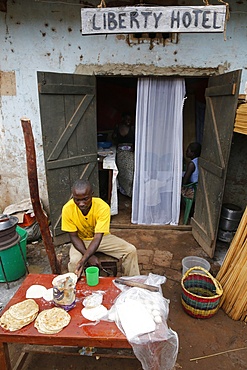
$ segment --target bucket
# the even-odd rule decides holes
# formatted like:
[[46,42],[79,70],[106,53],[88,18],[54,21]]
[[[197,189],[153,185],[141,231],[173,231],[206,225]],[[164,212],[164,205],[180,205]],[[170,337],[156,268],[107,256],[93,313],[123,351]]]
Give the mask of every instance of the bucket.
[[[188,269],[197,266],[201,267],[208,271],[210,270],[210,263],[206,260],[200,257],[194,256],[189,256],[182,259],[182,274],[184,275]],[[200,270],[196,271],[203,274],[205,274]]]
[[[4,282],[8,281],[8,282],[16,280],[23,276],[26,272],[26,248],[27,234],[26,230],[22,229],[17,224],[16,231],[20,237],[20,242],[6,249],[0,251],[0,256],[1,260],[0,267],[0,282]],[[24,256],[24,261],[23,259]]]
[[242,216],[243,212],[242,208],[236,205],[229,203],[227,203],[222,205],[221,216],[220,218],[219,229],[226,231],[236,231],[238,227],[240,220]]

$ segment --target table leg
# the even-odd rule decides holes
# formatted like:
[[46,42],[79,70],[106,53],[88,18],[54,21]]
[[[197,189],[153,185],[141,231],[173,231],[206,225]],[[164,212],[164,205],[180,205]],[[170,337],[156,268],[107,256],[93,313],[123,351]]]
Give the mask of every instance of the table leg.
[[29,354],[30,353],[24,352],[22,352],[17,361],[13,369],[11,370],[21,370]]
[[9,355],[8,344],[6,343],[1,342],[0,345],[0,369],[3,370],[11,370],[10,358]]
[[6,275],[2,261],[1,255],[0,257],[0,263],[4,277],[5,281],[7,285],[7,289],[9,289],[10,288],[9,283],[7,279]]
[[109,169],[108,176],[109,176],[108,181],[108,202],[109,206],[111,206],[111,202],[112,190],[112,186],[113,170],[111,169]]
[[18,242],[19,249],[22,257],[22,261],[23,260],[27,275],[28,273],[29,275],[29,272],[26,261],[25,260],[25,259],[21,246],[20,242]]

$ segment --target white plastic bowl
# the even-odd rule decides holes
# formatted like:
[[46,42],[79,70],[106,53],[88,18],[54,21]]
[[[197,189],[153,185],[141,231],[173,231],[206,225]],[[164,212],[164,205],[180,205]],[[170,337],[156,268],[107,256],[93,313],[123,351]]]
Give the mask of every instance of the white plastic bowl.
[[[206,260],[200,257],[194,256],[189,256],[182,259],[182,274],[184,275],[187,270],[193,267],[198,266],[202,267],[206,270],[209,271],[211,266],[209,262]],[[199,270],[195,270],[195,271],[203,274],[203,271]]]

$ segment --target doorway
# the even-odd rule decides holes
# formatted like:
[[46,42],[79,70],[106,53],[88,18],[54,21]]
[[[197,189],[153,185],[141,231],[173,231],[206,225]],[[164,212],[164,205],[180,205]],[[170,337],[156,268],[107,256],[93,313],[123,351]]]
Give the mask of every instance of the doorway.
[[[97,111],[97,132],[107,141],[112,141],[112,133],[116,124],[121,121],[121,116],[123,112],[130,112],[133,124],[135,121],[136,103],[137,95],[137,77],[96,77]],[[208,78],[199,78],[201,77],[191,78],[185,78],[186,88],[186,97],[183,114],[183,148],[184,168],[187,164],[187,159],[185,154],[187,147],[190,143],[195,141],[202,142],[205,108],[205,92],[208,82]],[[122,194],[118,190],[118,215],[112,216],[112,222],[130,223],[131,215],[131,198]],[[108,183],[107,173],[100,173],[99,179],[100,181],[100,193],[103,198],[107,196],[107,191],[106,187]],[[179,224],[183,224],[183,219],[184,207],[181,205]]]
[[[50,217],[55,244],[60,244],[68,241],[68,234],[61,231],[61,210],[65,201],[71,198],[71,187],[76,178],[90,179],[95,195],[99,196],[97,145],[96,137],[97,133],[96,75],[83,75],[42,72],[37,72],[42,134],[50,212]],[[225,184],[234,126],[242,70],[237,70],[230,72],[209,77],[205,92],[206,102],[203,143],[199,164],[200,172],[194,216],[191,218],[192,232],[194,237],[211,258],[214,254],[215,246]],[[200,91],[202,80],[198,78]],[[195,111],[190,109],[194,116]],[[237,155],[237,164],[239,159]]]

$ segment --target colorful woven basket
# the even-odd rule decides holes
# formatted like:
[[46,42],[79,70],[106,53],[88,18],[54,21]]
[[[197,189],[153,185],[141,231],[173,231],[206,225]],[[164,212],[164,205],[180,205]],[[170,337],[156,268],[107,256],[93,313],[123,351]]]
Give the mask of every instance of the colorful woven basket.
[[[216,313],[219,308],[220,300],[223,293],[223,290],[220,284],[208,271],[198,265],[187,270],[183,276],[181,282],[182,289],[182,293],[181,300],[184,311],[192,317],[202,319],[211,317]],[[204,273],[200,273],[201,270]]]

